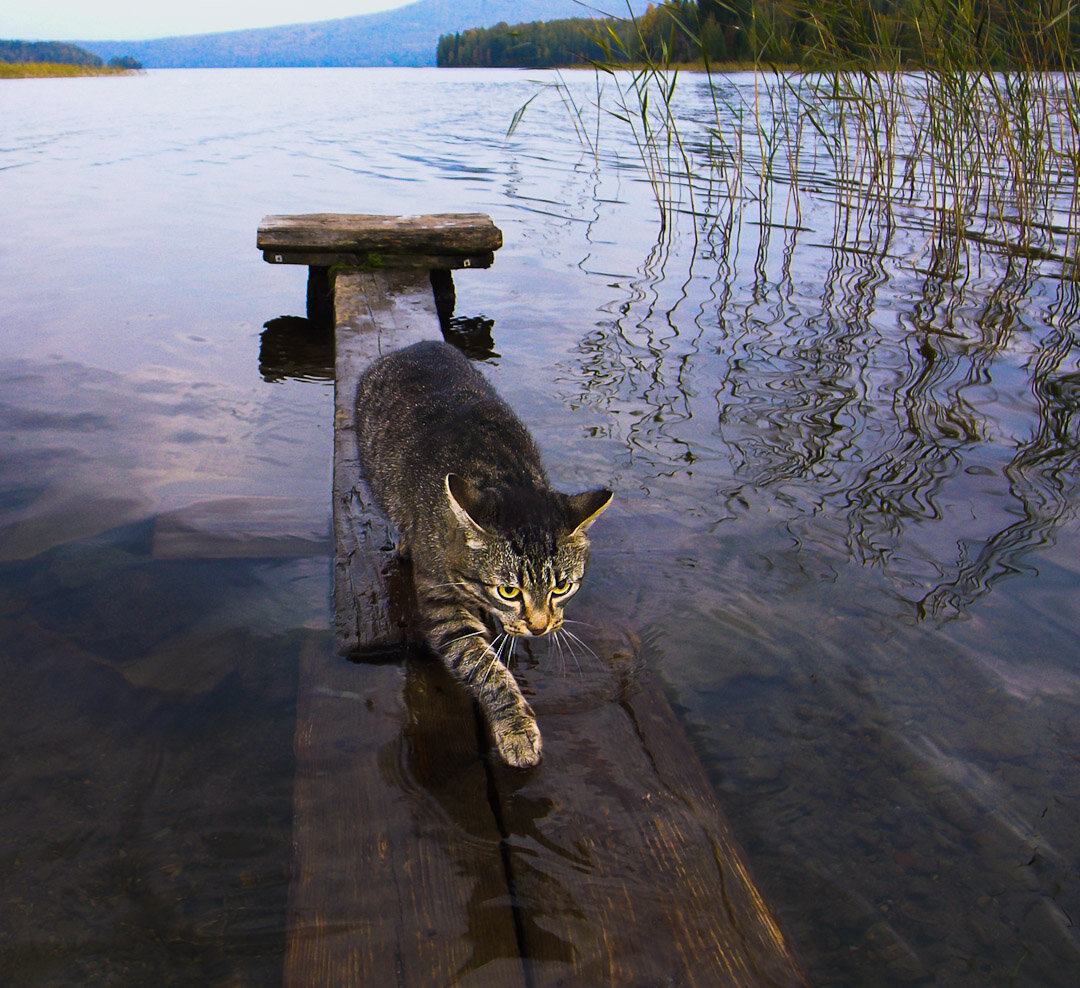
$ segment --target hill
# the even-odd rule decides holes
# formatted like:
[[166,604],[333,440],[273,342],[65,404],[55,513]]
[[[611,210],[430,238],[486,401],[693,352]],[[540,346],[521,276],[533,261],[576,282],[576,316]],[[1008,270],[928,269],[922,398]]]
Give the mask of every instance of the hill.
[[8,40],[0,40],[0,63],[48,63],[92,67],[101,67],[104,63],[100,57],[72,44],[60,42],[31,42]]
[[[472,28],[493,26],[501,22],[545,21],[559,18],[591,16],[590,2],[583,4],[568,0],[419,0],[411,5],[389,11],[340,19],[267,28],[139,41],[80,41],[75,43],[107,61],[119,57],[133,57],[146,68],[321,66],[434,66],[439,37]],[[597,6],[616,14],[626,13],[626,0],[591,0]],[[635,13],[645,10],[648,0],[630,0]]]

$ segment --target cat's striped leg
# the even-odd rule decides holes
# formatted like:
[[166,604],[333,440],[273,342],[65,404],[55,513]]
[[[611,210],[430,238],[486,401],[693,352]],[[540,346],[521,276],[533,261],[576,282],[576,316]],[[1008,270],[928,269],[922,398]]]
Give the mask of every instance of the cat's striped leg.
[[[469,614],[460,613],[450,619],[433,623],[426,631],[429,642],[440,655],[445,663],[477,700],[486,719],[499,755],[509,765],[522,768],[534,766],[541,761],[541,737],[532,709],[524,698],[514,677],[504,662],[502,649],[490,640],[488,632]],[[507,648],[505,636],[500,636],[502,647]]]

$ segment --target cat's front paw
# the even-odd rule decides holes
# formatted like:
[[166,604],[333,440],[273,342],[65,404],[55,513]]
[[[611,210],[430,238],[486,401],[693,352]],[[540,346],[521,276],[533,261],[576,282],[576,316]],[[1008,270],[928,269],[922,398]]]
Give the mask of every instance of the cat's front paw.
[[529,712],[518,712],[493,725],[493,735],[498,754],[508,765],[518,768],[528,768],[539,764],[542,758],[541,735],[534,716]]

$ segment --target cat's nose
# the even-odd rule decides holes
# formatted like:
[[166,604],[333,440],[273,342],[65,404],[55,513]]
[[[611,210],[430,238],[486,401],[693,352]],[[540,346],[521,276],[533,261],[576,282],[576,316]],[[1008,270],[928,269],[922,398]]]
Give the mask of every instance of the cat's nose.
[[530,615],[527,619],[526,623],[531,635],[538,636],[545,634],[551,629],[552,623],[552,619],[547,615]]

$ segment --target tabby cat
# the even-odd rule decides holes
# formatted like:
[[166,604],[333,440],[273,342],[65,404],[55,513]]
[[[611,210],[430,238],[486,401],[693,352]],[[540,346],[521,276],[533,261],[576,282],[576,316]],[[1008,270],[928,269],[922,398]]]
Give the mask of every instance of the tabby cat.
[[400,553],[411,560],[419,607],[419,625],[427,641],[479,702],[500,757],[510,765],[527,768],[541,760],[541,736],[533,713],[505,662],[517,636],[542,636],[562,627],[564,606],[580,587],[590,553],[586,529],[613,497],[607,489],[567,495],[550,488],[535,444],[525,427],[462,353],[444,342],[424,342],[383,356],[369,366],[360,380],[357,399],[357,433],[362,470],[375,500],[398,532]]

